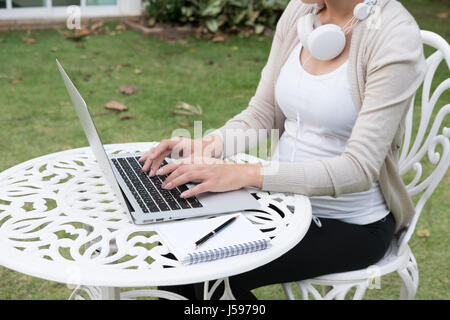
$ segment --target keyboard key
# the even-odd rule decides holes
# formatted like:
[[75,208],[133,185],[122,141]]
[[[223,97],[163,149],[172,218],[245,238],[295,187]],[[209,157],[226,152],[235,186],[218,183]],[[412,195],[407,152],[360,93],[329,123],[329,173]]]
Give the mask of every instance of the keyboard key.
[[[189,189],[184,185],[180,186],[171,190],[162,189],[161,185],[168,176],[159,176],[149,177],[147,173],[141,171],[144,164],[138,161],[140,157],[129,157],[127,158],[112,159],[112,162],[124,180],[136,201],[145,213],[152,212],[175,210],[203,207],[196,197],[185,199],[181,198],[180,194]],[[163,161],[162,166],[167,165],[167,161]]]
[[196,197],[191,197],[186,199],[190,204],[193,208],[198,208],[203,206],[201,204]]

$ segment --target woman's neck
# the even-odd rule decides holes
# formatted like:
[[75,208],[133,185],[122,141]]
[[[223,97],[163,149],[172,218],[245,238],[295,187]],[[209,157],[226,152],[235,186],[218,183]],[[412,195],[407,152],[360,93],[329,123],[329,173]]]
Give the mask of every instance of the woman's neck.
[[344,23],[350,19],[353,15],[353,10],[357,4],[363,2],[362,0],[325,0],[325,6],[322,11],[323,17],[331,23]]

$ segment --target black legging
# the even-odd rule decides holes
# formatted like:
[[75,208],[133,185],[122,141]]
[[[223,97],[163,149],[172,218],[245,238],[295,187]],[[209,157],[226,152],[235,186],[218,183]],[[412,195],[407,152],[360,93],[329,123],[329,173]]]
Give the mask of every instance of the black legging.
[[[237,300],[252,300],[257,299],[250,290],[264,286],[313,278],[322,275],[356,270],[368,267],[376,263],[383,257],[393,238],[395,226],[395,221],[391,213],[377,222],[365,225],[352,224],[333,219],[320,218],[321,228],[312,221],[310,227],[304,238],[292,249],[277,259],[258,268],[229,278],[232,291]],[[190,299],[201,299],[203,294],[203,284],[161,287],[160,290],[166,290],[178,293]],[[221,296],[220,292],[215,296]]]

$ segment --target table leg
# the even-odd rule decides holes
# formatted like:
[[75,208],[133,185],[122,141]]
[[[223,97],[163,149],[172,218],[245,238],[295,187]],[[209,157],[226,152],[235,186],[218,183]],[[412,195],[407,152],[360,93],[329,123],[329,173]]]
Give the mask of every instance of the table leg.
[[215,292],[220,286],[223,282],[224,290],[222,296],[218,299],[223,300],[236,300],[232,292],[230,284],[229,279],[227,276],[226,278],[218,279],[213,283],[211,287],[210,288],[209,281],[204,282],[204,290],[203,299],[206,300],[210,300]]

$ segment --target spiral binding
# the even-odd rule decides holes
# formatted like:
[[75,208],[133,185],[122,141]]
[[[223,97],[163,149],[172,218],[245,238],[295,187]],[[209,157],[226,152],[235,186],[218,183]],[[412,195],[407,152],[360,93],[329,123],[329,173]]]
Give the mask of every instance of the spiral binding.
[[245,254],[267,249],[271,241],[265,239],[259,240],[250,242],[226,247],[203,251],[191,253],[187,254],[189,255],[183,259],[182,263],[187,265],[193,264],[216,260],[233,256]]

